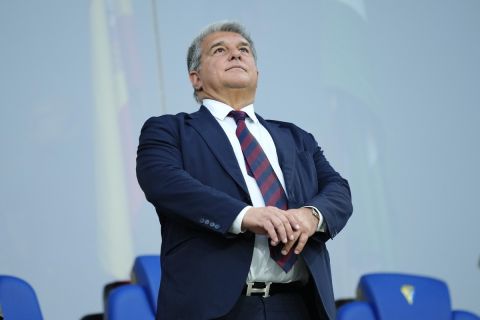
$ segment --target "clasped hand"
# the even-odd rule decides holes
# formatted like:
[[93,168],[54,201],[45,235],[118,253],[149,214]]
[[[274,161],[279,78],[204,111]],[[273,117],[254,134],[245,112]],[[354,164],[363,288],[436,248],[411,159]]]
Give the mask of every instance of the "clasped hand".
[[286,255],[295,244],[294,253],[298,255],[303,251],[309,237],[315,233],[318,225],[318,219],[311,214],[311,209],[305,208],[282,210],[278,208],[269,206],[267,207],[252,208],[248,209],[242,221],[242,229],[251,231],[256,234],[266,234],[270,239],[271,246],[283,245],[282,250],[282,254]]

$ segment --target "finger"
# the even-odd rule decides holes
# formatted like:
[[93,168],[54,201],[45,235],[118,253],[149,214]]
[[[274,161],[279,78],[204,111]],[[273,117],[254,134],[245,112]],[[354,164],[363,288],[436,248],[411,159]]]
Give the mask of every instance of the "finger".
[[280,218],[284,226],[286,233],[286,241],[282,241],[285,243],[290,240],[294,239],[293,233],[300,227],[298,222],[296,218],[290,213],[287,211],[274,207],[267,207],[270,208],[273,213],[274,211],[276,216]]
[[299,230],[300,229],[300,225],[298,219],[292,214],[287,212],[287,214],[285,215],[289,221],[290,226],[295,230]]
[[285,224],[282,221],[278,216],[272,216],[270,217],[271,221],[275,227],[275,229],[280,240],[284,243],[288,242],[287,237],[287,233],[285,228]]
[[[281,219],[284,226],[286,232],[287,240],[290,241],[294,239],[294,234],[293,236],[294,231],[292,228],[292,226],[288,217],[289,214],[285,213],[286,214],[282,214],[280,218]],[[286,243],[286,242],[287,241],[283,242]]]
[[278,242],[278,237],[274,226],[268,219],[264,224],[264,226],[263,227],[271,240],[271,243],[274,247]]
[[299,236],[299,233],[295,233],[295,235],[294,240],[288,241],[287,244],[285,244],[281,251],[281,252],[283,255],[287,255],[295,244],[298,236]]
[[302,233],[299,238],[297,244],[297,245],[295,249],[295,254],[299,254],[303,251],[304,247],[306,244],[308,239],[308,235],[306,233]]

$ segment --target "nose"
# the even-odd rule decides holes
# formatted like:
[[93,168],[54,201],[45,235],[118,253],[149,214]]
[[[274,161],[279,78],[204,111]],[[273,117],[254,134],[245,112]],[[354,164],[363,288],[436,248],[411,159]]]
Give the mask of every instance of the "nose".
[[233,49],[232,48],[231,53],[230,60],[239,59],[241,59],[241,51],[237,48]]

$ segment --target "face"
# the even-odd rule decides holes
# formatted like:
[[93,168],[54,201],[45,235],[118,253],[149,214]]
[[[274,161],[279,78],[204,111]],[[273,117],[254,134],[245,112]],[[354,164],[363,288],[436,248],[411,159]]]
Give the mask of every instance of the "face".
[[255,95],[258,77],[258,73],[255,61],[249,44],[241,35],[231,32],[216,32],[206,37],[202,43],[202,53],[200,67],[198,71],[192,71],[190,74],[190,79],[195,89],[200,90],[197,94],[201,98],[207,97],[221,100],[226,95],[234,93],[238,94]]

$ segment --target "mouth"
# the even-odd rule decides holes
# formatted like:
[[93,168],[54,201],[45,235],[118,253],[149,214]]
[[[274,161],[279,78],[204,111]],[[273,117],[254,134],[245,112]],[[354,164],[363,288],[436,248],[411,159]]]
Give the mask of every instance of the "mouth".
[[232,70],[235,69],[240,69],[244,71],[247,71],[246,68],[245,68],[242,66],[234,65],[236,66],[232,66],[226,69],[226,71]]

